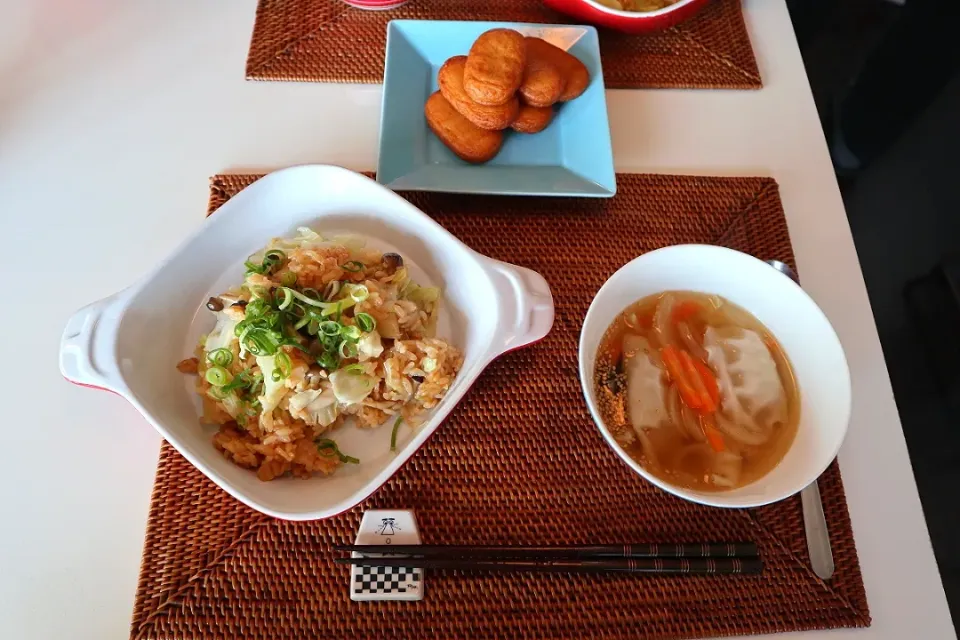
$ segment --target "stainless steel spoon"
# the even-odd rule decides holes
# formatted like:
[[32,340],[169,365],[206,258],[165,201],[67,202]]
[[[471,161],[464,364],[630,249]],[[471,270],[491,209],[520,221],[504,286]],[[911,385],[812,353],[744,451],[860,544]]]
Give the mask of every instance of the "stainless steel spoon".
[[[830,579],[834,573],[835,565],[818,484],[816,480],[801,491],[801,500],[808,551],[811,559],[811,565],[816,575],[825,580]],[[767,260],[767,264],[790,278],[799,284],[799,279],[795,271],[788,264],[775,260]]]

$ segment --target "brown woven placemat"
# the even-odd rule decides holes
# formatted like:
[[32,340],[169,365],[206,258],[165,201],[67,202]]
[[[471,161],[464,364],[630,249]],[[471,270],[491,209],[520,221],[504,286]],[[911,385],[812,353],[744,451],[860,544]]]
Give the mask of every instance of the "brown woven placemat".
[[[387,11],[356,10],[340,0],[260,0],[246,65],[246,78],[258,80],[370,83],[382,83],[387,23],[393,19],[504,21],[543,23],[570,23],[575,21],[544,6],[540,0],[412,0],[400,8]],[[763,85],[741,12],[740,0],[714,0],[691,20],[655,34],[629,35],[602,29],[600,39],[604,79],[607,88],[654,88],[757,89]]]
[[[162,448],[152,500],[131,633],[133,638],[561,638],[686,638],[870,625],[870,619],[839,471],[835,462],[819,481],[836,561],[835,577],[824,583],[810,570],[798,498],[754,510],[724,510],[695,505],[669,495],[635,475],[604,442],[585,409],[577,374],[577,344],[582,320],[596,290],[618,267],[645,251],[680,242],[716,243],[794,264],[776,182],[768,178],[717,178],[620,174],[617,197],[605,200],[486,197],[414,193],[405,196],[477,251],[535,269],[548,279],[557,304],[555,326],[545,341],[497,359],[423,448],[381,489],[356,509],[323,521],[295,524],[255,513],[218,488],[165,443]],[[425,544],[562,544],[660,541],[755,540],[767,565],[760,576],[686,577],[430,573],[422,602],[352,602],[349,598],[349,568],[333,565],[331,545],[352,542],[365,508],[415,508]],[[259,176],[227,175],[211,179],[211,212]]]

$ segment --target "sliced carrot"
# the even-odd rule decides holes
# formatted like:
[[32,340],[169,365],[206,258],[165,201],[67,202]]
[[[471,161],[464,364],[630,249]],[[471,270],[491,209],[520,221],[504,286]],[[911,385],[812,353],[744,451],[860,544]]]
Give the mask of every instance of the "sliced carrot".
[[714,451],[721,452],[725,450],[725,442],[722,434],[716,426],[712,415],[701,415],[700,420],[700,425],[709,444]]
[[717,409],[717,405],[713,397],[708,390],[707,386],[700,372],[695,364],[695,360],[687,351],[680,351],[680,356],[684,370],[684,374],[697,395],[700,399],[700,410],[704,413],[714,413]]
[[676,384],[682,400],[692,409],[700,409],[702,405],[702,397],[692,385],[685,372],[681,357],[682,352],[672,346],[669,345],[660,350],[663,361],[671,380]]
[[680,322],[685,322],[701,311],[700,303],[690,300],[679,302],[674,308],[672,315],[672,321],[675,325]]
[[644,329],[648,330],[652,328],[654,312],[652,310],[638,316],[638,326]]
[[694,364],[714,404],[719,407],[720,397],[718,383],[716,378],[711,369],[699,359],[695,359]]

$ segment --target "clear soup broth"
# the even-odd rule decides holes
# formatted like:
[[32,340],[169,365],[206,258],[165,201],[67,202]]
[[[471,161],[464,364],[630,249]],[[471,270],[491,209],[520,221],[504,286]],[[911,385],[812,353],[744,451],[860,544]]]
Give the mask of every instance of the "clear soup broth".
[[682,291],[671,291],[646,297],[630,305],[615,319],[602,338],[593,376],[603,420],[623,449],[646,470],[673,485],[700,491],[726,491],[746,485],[769,473],[785,455],[795,437],[799,420],[800,400],[798,387],[788,358],[773,335],[747,311],[718,296]]

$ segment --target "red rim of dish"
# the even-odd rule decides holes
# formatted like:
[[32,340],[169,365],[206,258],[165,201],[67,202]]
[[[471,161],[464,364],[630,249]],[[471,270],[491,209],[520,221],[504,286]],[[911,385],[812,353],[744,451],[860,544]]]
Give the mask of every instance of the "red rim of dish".
[[596,0],[580,0],[584,3],[604,13],[629,19],[648,19],[668,14],[695,1],[697,0],[680,0],[671,5],[651,11],[631,11],[614,9],[604,5]]
[[356,8],[377,8],[379,9],[395,7],[404,4],[410,0],[342,0],[347,4]]

